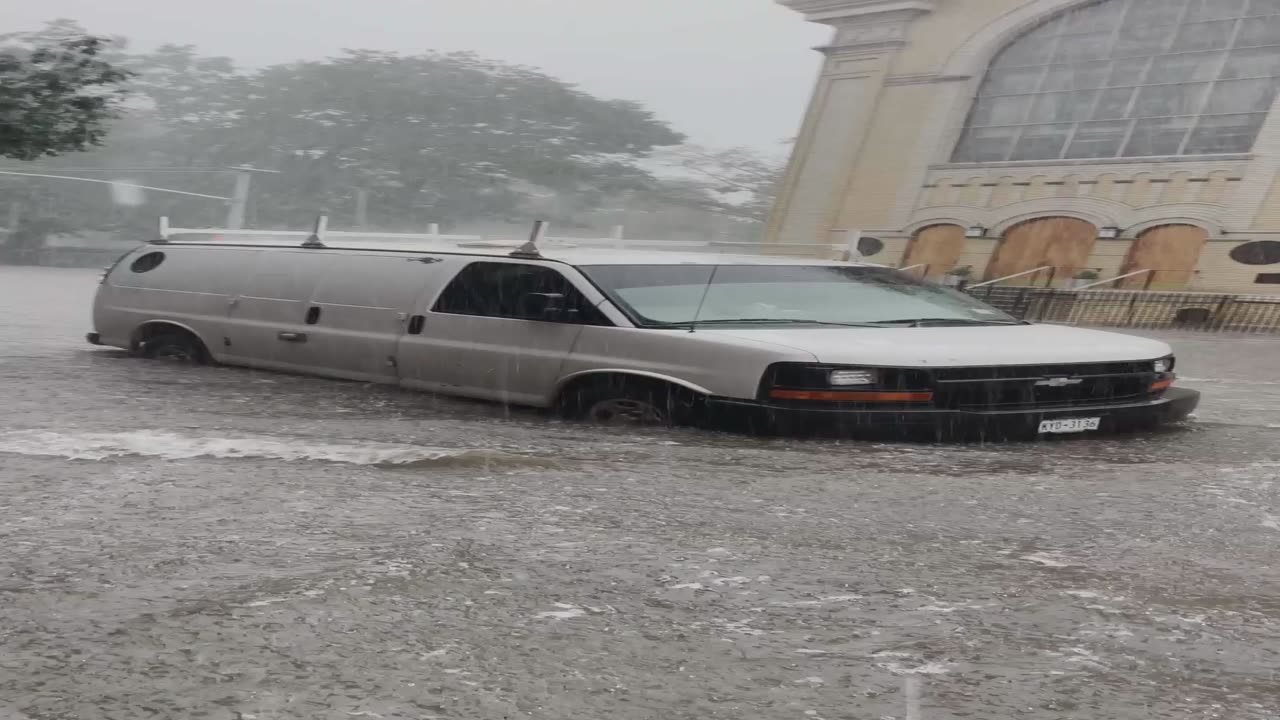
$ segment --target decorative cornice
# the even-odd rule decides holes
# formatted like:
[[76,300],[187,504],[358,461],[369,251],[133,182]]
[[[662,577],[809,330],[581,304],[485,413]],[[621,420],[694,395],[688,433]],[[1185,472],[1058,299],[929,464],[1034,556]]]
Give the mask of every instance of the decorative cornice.
[[781,4],[805,15],[806,20],[819,23],[832,24],[853,19],[861,19],[870,20],[877,15],[904,11],[911,14],[927,13],[936,9],[938,0],[776,0]]
[[935,9],[935,0],[777,0],[783,4],[805,14],[807,20],[832,26],[836,32],[830,44],[817,49],[829,55],[842,54],[905,45],[908,28],[912,20]]
[[883,19],[877,18],[877,22],[840,22],[835,24],[836,32],[831,46],[835,48],[844,48],[871,45],[882,45],[888,43],[905,43],[908,24],[910,18],[897,16]]
[[938,73],[918,73],[890,76],[886,78],[885,85],[897,86],[902,85],[931,84],[966,81],[970,80],[972,76],[964,75],[946,75]]
[[[1019,161],[999,161],[980,163],[943,163],[931,165],[929,169],[933,171],[953,171],[958,173],[966,171],[980,171],[994,168],[1025,169],[1043,172],[1048,172],[1050,168],[1070,166],[1123,165],[1166,167],[1168,163],[1237,163],[1241,165],[1255,158],[1254,154],[1240,154],[1191,155],[1177,156],[1140,157]],[[1229,164],[1222,169],[1233,167]]]

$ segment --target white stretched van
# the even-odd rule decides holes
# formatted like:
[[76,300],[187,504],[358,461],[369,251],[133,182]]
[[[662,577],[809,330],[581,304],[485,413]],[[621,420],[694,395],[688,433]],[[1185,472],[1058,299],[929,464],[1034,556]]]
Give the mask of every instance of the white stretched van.
[[1087,433],[1148,427],[1183,420],[1198,404],[1199,393],[1174,386],[1174,360],[1170,346],[1154,340],[1086,329],[1023,323],[962,293],[936,286],[892,269],[855,263],[782,257],[489,245],[466,247],[393,241],[309,242],[267,237],[231,241],[181,237],[147,244],[126,256],[106,273],[95,301],[93,343],[127,349],[144,357],[225,364],[405,386],[412,389],[554,410],[603,423],[704,423],[732,421],[758,428],[842,428],[872,432],[976,433],[987,436]]

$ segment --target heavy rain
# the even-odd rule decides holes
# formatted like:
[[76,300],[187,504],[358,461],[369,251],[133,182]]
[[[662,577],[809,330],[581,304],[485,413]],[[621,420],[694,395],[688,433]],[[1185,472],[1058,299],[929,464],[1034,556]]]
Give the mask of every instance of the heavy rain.
[[935,0],[711,0],[696,8],[670,0],[587,11],[584,3],[424,2],[424,10],[376,0],[358,13],[322,1],[308,14],[228,0],[239,21],[145,0],[120,0],[140,16],[121,20],[74,0],[24,3],[0,39],[0,603],[0,720],[423,718],[915,720],[1057,718],[1280,718],[1280,221],[1273,105],[1280,82],[1280,5],[1266,0]]

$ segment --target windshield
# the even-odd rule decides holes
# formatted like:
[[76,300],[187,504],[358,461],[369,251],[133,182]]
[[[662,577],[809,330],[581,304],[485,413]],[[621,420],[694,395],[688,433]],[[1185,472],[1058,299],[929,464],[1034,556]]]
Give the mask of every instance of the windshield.
[[979,324],[1016,322],[1012,317],[959,292],[927,283],[890,268],[849,266],[689,265],[598,265],[579,268],[643,325],[655,326],[697,323],[768,322],[862,325],[929,322]]

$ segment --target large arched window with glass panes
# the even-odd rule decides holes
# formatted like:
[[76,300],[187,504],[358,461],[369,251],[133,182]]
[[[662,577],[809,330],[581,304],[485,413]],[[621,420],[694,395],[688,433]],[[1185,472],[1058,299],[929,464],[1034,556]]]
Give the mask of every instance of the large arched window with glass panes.
[[1280,0],[1104,0],[1063,13],[1018,38],[995,58],[979,90],[952,161],[983,162],[1199,155],[1248,152],[1253,146],[1280,85]]

